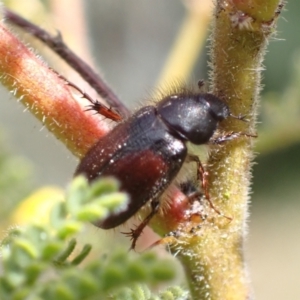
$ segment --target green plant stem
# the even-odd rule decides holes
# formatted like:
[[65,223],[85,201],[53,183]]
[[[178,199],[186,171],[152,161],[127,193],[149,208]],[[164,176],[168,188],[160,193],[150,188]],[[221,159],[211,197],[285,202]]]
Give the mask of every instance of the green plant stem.
[[[193,299],[223,299],[238,300],[251,298],[251,290],[249,286],[243,255],[243,246],[246,230],[246,221],[248,214],[248,207],[251,161],[253,156],[252,151],[253,138],[241,137],[229,142],[213,147],[207,165],[209,188],[209,194],[215,206],[226,216],[232,218],[231,222],[223,216],[215,214],[215,218],[210,217],[196,233],[192,231],[188,238],[184,237],[186,243],[179,243],[180,247],[174,245],[173,252],[178,251],[178,257],[184,264]],[[241,12],[231,1],[217,1],[214,29],[212,34],[211,67],[212,91],[227,103],[232,113],[236,115],[246,115],[249,122],[244,122],[231,118],[221,123],[221,130],[227,132],[234,132],[255,133],[256,112],[258,95],[260,90],[261,64],[265,50],[268,35],[272,32],[276,15],[275,11],[279,3],[279,0],[275,6],[270,4],[275,2],[265,0],[256,5],[250,16]],[[264,18],[260,19],[262,7],[267,10]],[[271,16],[268,20],[264,19],[267,14]],[[249,5],[250,1],[240,1]]]
[[[244,137],[213,148],[208,164],[210,195],[215,206],[226,216],[231,217],[232,222],[220,215],[211,216],[196,233],[192,230],[183,236],[182,243],[171,247],[177,253],[185,268],[193,299],[246,299],[250,297],[249,287],[244,265],[242,248],[245,232],[250,175],[252,139]],[[242,8],[234,6],[251,1],[218,1],[216,10],[215,23],[212,39],[212,91],[227,102],[233,114],[246,114],[250,122],[246,123],[230,118],[221,124],[224,131],[245,132],[251,133],[254,129],[258,93],[260,88],[260,76],[262,56],[268,36],[273,28],[275,13],[274,1],[263,0],[253,6],[258,10],[252,10],[248,26],[244,23],[233,24],[233,19]],[[90,115],[83,119],[86,114],[75,104],[68,88],[64,86],[63,82],[10,33],[4,28],[0,28],[0,72],[7,75],[2,77],[2,81],[10,90],[14,90],[17,97],[22,97],[22,102],[58,137],[62,140],[73,153],[81,156],[101,134],[99,126]],[[264,7],[264,14],[258,13]]]

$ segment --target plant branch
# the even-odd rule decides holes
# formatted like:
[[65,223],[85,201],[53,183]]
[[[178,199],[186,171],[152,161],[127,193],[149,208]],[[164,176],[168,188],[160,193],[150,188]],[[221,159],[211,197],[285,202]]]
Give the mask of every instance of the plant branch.
[[4,86],[30,110],[34,116],[40,120],[47,129],[60,139],[73,154],[79,157],[83,156],[90,147],[102,136],[107,133],[109,129],[106,122],[101,122],[98,117],[87,114],[84,110],[84,106],[87,102],[83,100],[81,104],[74,99],[69,87],[56,73],[51,70],[39,59],[19,40],[0,23],[0,68],[1,80]]
[[[245,233],[252,153],[252,140],[248,138],[241,138],[213,148],[208,163],[210,194],[215,206],[225,215],[232,218],[231,222],[225,218],[210,211],[208,219],[201,223],[201,218],[194,220],[186,219],[178,232],[175,243],[171,245],[172,253],[177,253],[185,268],[193,299],[249,299],[251,296],[244,264],[242,250]],[[226,102],[234,115],[246,114],[251,122],[247,123],[237,120],[229,119],[223,122],[221,129],[227,131],[252,133],[255,127],[257,101],[260,85],[261,64],[268,36],[274,29],[274,22],[278,14],[277,9],[280,0],[246,1],[219,1],[216,8],[214,29],[212,37],[212,91]],[[69,149],[78,156],[82,156],[86,151],[105,131],[91,115],[87,115],[71,95],[69,89],[62,80],[39,60],[29,50],[4,28],[0,27],[0,70],[3,82],[47,127],[51,131],[66,144]],[[244,8],[247,2],[247,6],[255,7],[250,13]],[[183,209],[186,204],[182,202],[178,205]],[[166,217],[163,221],[169,226]],[[260,12],[263,6],[264,13]]]
[[99,95],[108,102],[111,106],[115,108],[125,117],[129,115],[129,111],[110,88],[97,73],[70,49],[68,47],[64,42],[60,33],[59,32],[55,38],[47,32],[41,28],[26,20],[20,16],[5,8],[4,13],[6,20],[13,24],[18,26],[30,33],[45,44],[56,53],[69,64],[72,68],[78,72],[85,81],[91,85]]
[[[243,254],[243,245],[246,232],[246,221],[248,214],[248,208],[251,162],[253,157],[252,150],[253,140],[247,137],[242,137],[226,143],[221,146],[212,146],[207,166],[209,187],[209,193],[214,204],[226,217],[231,217],[233,221],[228,221],[224,216],[209,214],[209,218],[193,228],[190,223],[186,223],[178,234],[177,243],[172,244],[172,251],[178,255],[185,268],[193,299],[226,299],[235,300],[248,299],[252,297],[247,276]],[[221,123],[220,129],[225,132],[235,132],[254,133],[255,128],[257,103],[260,89],[261,65],[268,37],[274,30],[274,25],[278,12],[281,7],[279,1],[238,1],[223,1],[219,0],[216,7],[214,28],[212,33],[211,66],[212,92],[225,101],[234,115],[246,115],[250,122],[243,122],[230,118]],[[251,15],[246,11],[241,10],[244,6],[250,7],[251,3],[256,4],[251,7]]]

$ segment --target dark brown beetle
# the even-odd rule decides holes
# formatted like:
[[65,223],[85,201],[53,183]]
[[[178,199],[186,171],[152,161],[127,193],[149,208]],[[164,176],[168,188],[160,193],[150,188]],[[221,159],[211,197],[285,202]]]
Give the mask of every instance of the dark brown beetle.
[[99,228],[110,229],[122,224],[139,211],[150,200],[152,211],[137,228],[129,233],[133,240],[131,248],[134,248],[137,239],[144,228],[159,208],[160,202],[160,197],[177,175],[188,156],[186,144],[188,142],[199,145],[208,143],[217,128],[219,122],[231,115],[228,106],[217,97],[209,93],[197,93],[186,90],[167,96],[160,101],[156,105],[143,107],[130,117],[120,123],[107,135],[102,138],[92,147],[81,161],[74,175],[84,174],[90,182],[101,176],[114,176],[121,182],[121,190],[128,193],[130,199],[126,210],[110,215],[105,219],[95,223]]
[[[235,116],[230,113],[228,106],[213,94],[195,92],[183,89],[164,97],[155,105],[143,107],[130,117],[130,112],[99,76],[83,61],[67,47],[60,35],[54,37],[42,29],[12,12],[4,8],[5,19],[10,22],[26,30],[45,43],[81,75],[110,106],[109,108],[99,102],[94,100],[76,86],[66,80],[69,85],[79,91],[83,97],[92,102],[88,110],[92,110],[114,121],[120,121],[112,131],[102,138],[92,147],[81,161],[74,175],[84,174],[90,182],[101,176],[114,176],[120,181],[122,190],[128,193],[130,197],[129,203],[126,209],[111,215],[95,224],[103,229],[110,229],[122,224],[140,210],[147,202],[151,201],[151,212],[136,229],[132,230],[129,234],[132,238],[132,248],[134,248],[137,239],[144,228],[159,208],[162,195],[174,181],[185,162],[193,161],[197,163],[197,178],[202,172],[202,183],[203,193],[211,206],[216,212],[220,213],[210,201],[205,178],[205,171],[200,162],[198,157],[188,154],[186,145],[187,141],[197,145],[209,143],[221,143],[238,137],[242,135],[246,136],[255,137],[255,135],[240,133],[229,133],[216,139],[211,139],[219,123],[230,116],[244,121],[244,116]],[[179,190],[182,182],[176,183]],[[200,88],[204,82],[198,82]]]

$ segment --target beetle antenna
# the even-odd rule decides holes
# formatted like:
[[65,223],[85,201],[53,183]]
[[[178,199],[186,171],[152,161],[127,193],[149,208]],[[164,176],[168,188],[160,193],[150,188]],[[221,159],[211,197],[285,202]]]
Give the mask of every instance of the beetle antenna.
[[205,81],[202,79],[200,80],[199,80],[197,84],[199,89],[201,90],[205,85]]

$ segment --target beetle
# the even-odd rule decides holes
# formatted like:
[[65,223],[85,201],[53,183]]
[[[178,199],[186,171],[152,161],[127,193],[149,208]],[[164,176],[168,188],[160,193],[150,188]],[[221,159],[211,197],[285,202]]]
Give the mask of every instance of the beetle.
[[[121,190],[129,194],[129,202],[126,209],[112,214],[100,221],[95,222],[96,226],[105,229],[114,228],[124,223],[139,211],[144,205],[150,201],[151,211],[136,229],[132,229],[128,234],[132,239],[132,248],[134,249],[138,238],[144,228],[159,209],[161,196],[175,179],[185,162],[189,160],[195,161],[200,164],[199,160],[188,153],[187,142],[197,145],[207,144],[211,139],[221,121],[231,116],[236,117],[231,114],[228,106],[216,96],[210,93],[195,92],[184,88],[164,97],[155,104],[143,107],[132,115],[115,126],[110,133],[103,137],[88,151],[79,164],[74,175],[84,174],[90,183],[101,176],[113,176],[120,181]],[[229,134],[222,142],[233,137]]]
[[[107,102],[112,108],[107,107],[101,103],[92,99],[75,85],[67,81],[70,86],[78,90],[91,104],[87,110],[93,110],[111,120],[119,122],[111,132],[102,138],[88,151],[79,164],[74,175],[84,174],[90,183],[101,176],[114,176],[120,181],[121,189],[128,193],[130,201],[126,209],[115,213],[94,224],[103,229],[114,228],[124,223],[134,215],[144,206],[150,202],[152,210],[136,229],[132,229],[128,234],[132,239],[131,248],[135,248],[136,241],[145,227],[158,210],[164,200],[163,194],[175,183],[177,177],[185,162],[193,161],[197,163],[197,177],[202,174],[202,186],[204,194],[210,205],[216,212],[220,213],[212,204],[209,197],[205,175],[206,173],[198,157],[188,153],[187,142],[197,145],[207,144],[208,142],[221,143],[243,135],[255,137],[255,135],[240,133],[230,133],[216,139],[212,138],[220,122],[230,116],[244,121],[244,116],[234,116],[224,102],[216,96],[210,93],[195,92],[186,88],[182,88],[161,98],[156,104],[143,107],[131,116],[128,110],[97,74],[65,45],[60,35],[53,37],[42,29],[10,11],[5,9],[6,19],[26,30],[45,43],[75,69]],[[204,84],[200,81],[199,88]]]

